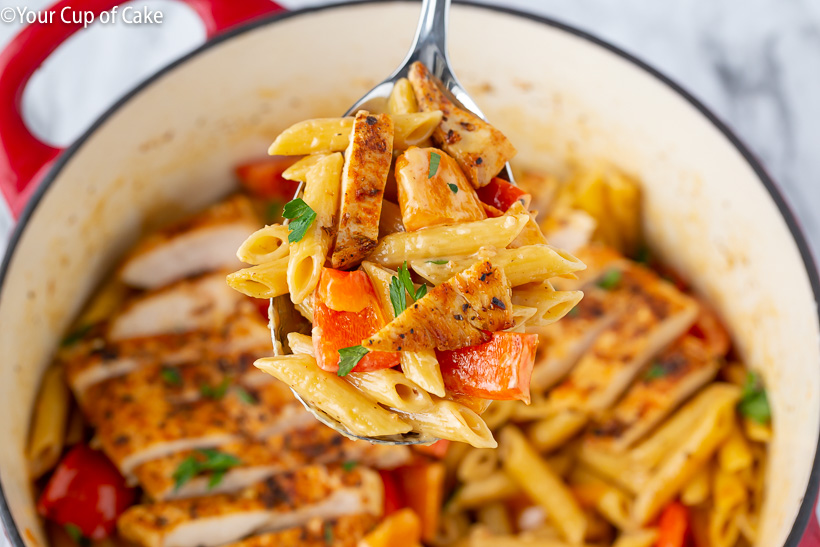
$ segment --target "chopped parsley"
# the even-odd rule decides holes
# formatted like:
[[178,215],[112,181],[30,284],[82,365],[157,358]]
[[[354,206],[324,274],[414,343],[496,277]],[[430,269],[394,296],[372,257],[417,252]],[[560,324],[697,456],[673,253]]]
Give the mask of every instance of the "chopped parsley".
[[406,308],[406,292],[403,285],[398,277],[392,277],[389,288],[390,301],[393,308],[394,314],[397,318]]
[[661,378],[669,374],[669,370],[662,365],[662,364],[658,362],[654,362],[647,370],[644,376],[644,380],[648,381]]
[[316,215],[315,211],[300,198],[296,198],[285,205],[283,211],[283,218],[290,219],[288,241],[292,244],[301,241],[307,230],[315,219]]
[[438,153],[432,152],[430,156],[428,179],[432,178],[437,172],[440,162],[441,157]]
[[166,384],[173,386],[178,386],[182,385],[182,378],[179,371],[175,368],[163,367],[160,373],[161,377]]
[[235,386],[235,392],[240,401],[246,404],[251,405],[257,404],[258,402],[255,396],[248,392],[244,387],[240,386]]
[[456,184],[452,183],[448,183],[448,186],[451,191],[455,194],[459,193],[458,192],[458,187]]
[[406,261],[399,267],[397,276],[391,279],[390,288],[390,298],[393,308],[395,316],[400,315],[407,307],[406,293],[408,293],[414,302],[427,294],[427,288],[426,283],[416,289],[409,272]]
[[428,260],[427,263],[430,263],[438,265],[443,265],[448,264],[449,261],[447,260]]
[[620,283],[622,279],[622,273],[618,270],[610,270],[603,275],[596,283],[597,286],[603,289],[607,290],[611,290],[617,287]]
[[82,547],[89,547],[91,544],[90,539],[83,534],[81,529],[75,524],[71,523],[67,523],[64,527],[65,531],[74,542]]
[[207,384],[202,384],[200,387],[200,392],[203,397],[210,398],[216,400],[222,399],[226,393],[229,385],[229,379],[225,378],[221,383],[216,386],[211,386]]
[[324,541],[327,546],[333,545],[334,541],[334,536],[333,531],[332,524],[327,521],[324,525]]
[[768,423],[771,418],[771,411],[765,389],[762,385],[759,375],[753,371],[749,371],[742,390],[741,399],[738,405],[739,412],[745,417],[762,424]]
[[359,362],[369,351],[369,350],[361,345],[349,347],[339,349],[338,352],[340,357],[337,374],[340,377],[345,376],[352,371]]
[[358,466],[358,462],[354,460],[347,460],[342,463],[341,466],[344,471],[349,472],[356,468]]
[[61,344],[62,347],[68,347],[73,345],[82,340],[91,330],[93,326],[92,324],[86,324],[78,327],[68,334],[66,336],[62,341]]
[[199,449],[192,455],[187,457],[181,462],[172,476],[175,482],[175,490],[177,490],[197,475],[207,472],[211,473],[208,485],[208,490],[211,490],[219,484],[227,471],[231,468],[240,465],[241,461],[235,456],[213,449]]

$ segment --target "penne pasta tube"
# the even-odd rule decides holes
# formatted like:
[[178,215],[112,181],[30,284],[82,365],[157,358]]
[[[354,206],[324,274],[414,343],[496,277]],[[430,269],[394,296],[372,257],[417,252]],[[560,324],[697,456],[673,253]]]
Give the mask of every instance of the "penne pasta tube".
[[500,502],[494,502],[482,506],[477,511],[477,519],[479,523],[483,525],[494,535],[500,536],[511,534],[513,529],[506,507]]
[[680,499],[682,503],[688,506],[695,506],[700,505],[707,501],[709,497],[711,488],[711,476],[712,478],[711,466],[707,464],[701,470],[697,472],[691,480],[686,484],[681,492]]
[[507,423],[514,414],[515,410],[519,406],[527,406],[519,401],[494,401],[485,411],[482,416],[485,422],[492,431]]
[[555,291],[548,281],[519,286],[512,291],[512,300],[515,305],[534,307],[536,311],[533,318],[528,322],[528,326],[541,327],[554,323],[566,315],[580,302],[584,295],[583,291]]
[[[268,151],[269,155],[303,155],[344,151],[348,147],[353,127],[353,117],[343,118],[323,118],[304,121],[293,125],[281,133],[270,146]],[[400,114],[392,115],[394,128],[393,146],[394,150],[403,150],[421,143],[428,139],[441,121],[442,115],[441,111],[435,111]],[[293,171],[289,176],[296,176]]]
[[311,336],[295,332],[292,332],[287,334],[288,345],[294,354],[308,355],[315,358],[315,352]]
[[[469,547],[571,547],[571,543],[562,541],[558,539],[530,536],[499,536],[478,533],[470,536],[470,540]],[[487,530],[481,530],[483,532]]]
[[588,417],[583,413],[569,410],[559,412],[535,423],[529,428],[528,433],[534,446],[541,452],[548,452],[561,446],[567,441],[581,431],[588,421]]
[[738,517],[745,512],[744,507],[747,501],[748,493],[742,481],[737,475],[717,469],[713,479],[713,505],[709,508],[708,525],[709,544],[718,547],[730,547],[735,545],[740,535],[740,528],[738,524]]
[[[399,267],[405,260],[409,263],[424,263],[426,259],[448,256],[464,256],[474,254],[482,247],[504,248],[514,239],[523,227],[529,216],[523,215],[504,216],[477,221],[421,229],[413,232],[402,232],[389,235],[382,239],[372,253],[371,260],[388,267]],[[477,257],[460,270],[454,271],[453,275],[477,262]],[[421,271],[416,270],[421,276],[426,277]],[[439,282],[446,281],[448,277]]]
[[576,467],[572,472],[569,479],[574,491],[581,500],[592,506],[609,522],[623,531],[632,527],[631,520],[631,507],[632,501],[629,495],[622,490],[598,477],[583,467]]
[[518,494],[521,490],[517,484],[503,471],[497,471],[483,478],[463,484],[453,497],[450,507],[455,508],[471,509],[494,501],[507,499]]
[[658,538],[658,530],[653,528],[646,529],[642,529],[629,532],[625,532],[619,535],[612,547],[654,547]]
[[580,461],[596,473],[633,494],[638,493],[649,478],[649,470],[644,466],[635,463],[628,454],[618,454],[608,451],[588,442],[583,442],[578,456]]
[[499,464],[497,451],[490,449],[472,449],[465,454],[458,466],[457,471],[457,476],[460,481],[467,482],[478,480],[489,475],[493,472],[497,470]]
[[467,443],[477,448],[495,448],[497,444],[490,431],[479,415],[466,407],[452,401],[444,400],[438,400],[431,411],[420,413],[401,413],[402,418],[413,425],[415,429],[425,431],[438,438]]
[[388,100],[388,112],[393,116],[401,114],[406,114],[418,112],[418,104],[410,82],[405,78],[400,78],[394,85]]
[[718,451],[718,462],[721,469],[726,472],[731,473],[736,473],[749,468],[753,465],[753,456],[749,444],[745,438],[737,425],[736,425],[727,439],[721,446]]
[[513,426],[506,426],[501,433],[501,458],[505,472],[535,501],[545,509],[550,520],[561,532],[567,541],[577,544],[582,542],[586,533],[587,519],[566,485],[561,479],[537,453],[518,429]]
[[633,521],[642,525],[652,520],[658,513],[706,463],[719,446],[731,432],[734,421],[735,405],[741,394],[738,387],[728,384],[714,383],[698,395],[711,403],[704,413],[700,415],[694,427],[682,435],[682,442],[676,447],[668,450],[666,459],[654,473],[637,495],[633,509]]
[[345,160],[339,152],[324,157],[315,163],[307,173],[303,200],[315,213],[315,218],[300,240],[291,244],[287,273],[287,280],[291,300],[296,304],[300,303],[313,293],[317,285],[331,245],[331,234],[335,224],[335,216],[339,206],[342,169]]
[[226,278],[228,285],[234,289],[248,296],[256,298],[274,298],[288,293],[287,275],[288,269],[288,257],[283,257],[275,261],[246,268],[230,274]]
[[[585,267],[581,261],[564,251],[548,245],[530,245],[506,250],[499,239],[482,241],[480,246],[494,246],[499,249],[494,256],[490,257],[494,264],[502,269],[513,287],[535,282],[542,282],[548,278],[583,270]],[[421,276],[435,285],[442,283],[458,273],[472,266],[483,258],[478,256],[467,256],[471,253],[453,249],[436,254],[429,252],[422,257],[408,259],[409,265]],[[528,219],[528,215],[508,215],[469,224],[487,223],[507,218]],[[442,257],[459,257],[463,258],[451,258],[443,264],[428,259]],[[451,231],[466,224],[448,227]],[[454,233],[449,236],[460,237]],[[522,301],[521,305],[530,305]]]
[[51,366],[46,371],[43,376],[35,404],[27,452],[28,467],[31,478],[38,478],[50,470],[57,464],[63,449],[69,410],[70,401],[68,388],[63,377],[63,369],[59,366]]
[[406,412],[424,412],[429,411],[434,407],[434,403],[429,394],[400,372],[392,369],[382,369],[368,372],[353,372],[348,374],[345,379],[365,394],[377,402],[389,407]]
[[537,308],[518,305],[514,304],[512,312],[513,326],[505,330],[511,332],[524,333],[527,323],[537,314],[538,310]]
[[250,235],[241,245],[236,254],[238,259],[246,264],[257,265],[268,263],[288,256],[289,251],[288,232],[288,227],[278,224],[266,226]]
[[353,434],[361,436],[379,436],[405,433],[411,430],[411,426],[397,415],[383,408],[360,392],[348,382],[334,374],[321,370],[317,365],[315,359],[307,355],[287,355],[260,359],[255,362],[256,367],[270,374],[291,387],[306,401],[340,422]]
[[305,182],[307,178],[308,171],[311,169],[324,158],[328,154],[314,154],[303,157],[288,168],[282,173],[282,177],[287,180]]
[[743,427],[745,435],[753,442],[768,443],[772,437],[772,432],[771,423],[762,424],[759,422],[747,418],[743,418]]

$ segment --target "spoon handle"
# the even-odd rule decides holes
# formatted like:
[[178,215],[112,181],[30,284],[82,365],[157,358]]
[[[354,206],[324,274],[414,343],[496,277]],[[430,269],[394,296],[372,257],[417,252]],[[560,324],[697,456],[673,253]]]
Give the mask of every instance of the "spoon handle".
[[409,66],[412,62],[419,61],[425,64],[432,73],[442,80],[451,78],[447,46],[447,32],[450,6],[451,0],[423,0],[420,17],[413,44],[403,66]]

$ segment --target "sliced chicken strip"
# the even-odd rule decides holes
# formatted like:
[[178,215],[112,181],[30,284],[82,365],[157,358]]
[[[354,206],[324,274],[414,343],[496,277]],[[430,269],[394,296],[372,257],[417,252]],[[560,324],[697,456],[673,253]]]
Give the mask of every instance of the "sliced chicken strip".
[[279,473],[290,471],[310,464],[327,464],[345,462],[348,467],[359,462],[366,466],[380,468],[392,468],[407,463],[412,455],[406,446],[378,445],[347,439],[315,420],[308,427],[258,441],[244,441],[215,447],[218,451],[235,456],[241,463],[235,467],[230,468],[216,486],[209,487],[210,475],[196,476],[176,490],[174,474],[184,459],[194,455],[194,451],[185,451],[147,462],[135,468],[134,474],[145,492],[154,500],[178,499],[220,493],[232,493]]
[[598,244],[594,244],[580,248],[572,254],[585,265],[587,269],[574,272],[574,278],[557,278],[549,280],[557,290],[578,290],[598,280],[608,272],[614,270],[621,271],[631,263],[614,249]]
[[249,200],[243,196],[235,196],[182,221],[155,232],[138,244],[126,258],[119,274],[125,284],[142,289],[155,289],[183,279],[215,270],[240,268],[241,264],[236,257],[236,250],[250,233],[258,229],[260,225]]
[[648,361],[656,354],[684,333],[695,321],[699,308],[695,301],[649,270],[636,265],[628,267],[616,278],[607,282],[610,289],[617,288],[631,295],[621,316],[599,336],[564,381],[550,392],[549,401],[557,408],[597,414],[613,405]]
[[185,404],[174,405],[161,398],[123,400],[111,411],[99,417],[96,438],[105,452],[124,476],[129,477],[137,465],[178,451],[217,446],[239,440],[239,430],[219,401],[207,399]]
[[[587,435],[588,440],[615,452],[623,452],[645,436],[682,403],[704,385],[715,377],[720,367],[720,361],[728,348],[728,343],[715,346],[709,340],[695,334],[687,334],[654,359],[641,378],[636,381],[618,404],[591,427]],[[728,340],[728,334],[714,331],[723,328],[715,321],[709,331],[711,336]],[[702,321],[698,321],[692,330],[698,333]]]
[[305,525],[314,518],[331,519],[345,515],[362,514],[381,515],[384,491],[378,473],[361,466],[348,471],[338,467],[311,466],[272,477],[237,494],[222,494],[136,506],[127,510],[118,520],[118,530],[125,539],[146,547],[210,547],[237,541],[255,533],[288,529]]
[[422,298],[410,306],[396,318],[363,343],[366,348],[378,351],[418,351],[428,349],[450,350],[485,342],[487,338],[485,331],[498,331],[511,327],[513,323],[510,285],[502,269],[485,260],[477,263],[431,290]]
[[280,531],[256,535],[241,541],[229,544],[224,547],[356,547],[361,539],[377,524],[378,518],[369,514],[357,514],[324,521],[315,518],[303,526]]
[[214,330],[161,335],[130,339],[108,343],[101,337],[62,353],[61,358],[65,365],[67,380],[79,399],[89,387],[105,380],[126,374],[140,367],[161,361],[163,365],[170,367],[201,360],[207,361],[224,358],[233,363],[233,354],[269,354],[271,345],[270,334],[265,320],[254,310],[245,310],[248,312],[229,317],[225,324]]
[[331,259],[333,269],[348,269],[355,266],[371,252],[377,243],[384,189],[392,160],[393,132],[393,122],[388,114],[371,114],[366,111],[359,111],[355,117],[349,146],[346,151],[341,184],[342,193],[336,240]]
[[215,330],[226,325],[228,318],[235,314],[243,307],[254,306],[247,298],[229,287],[225,281],[226,271],[203,275],[194,279],[181,281],[161,289],[137,296],[125,305],[124,309],[112,319],[108,335],[109,340],[116,341],[131,338],[155,336],[165,334],[175,334],[199,330]]
[[314,424],[315,418],[294,397],[289,387],[280,381],[271,377],[266,383],[246,388],[244,392],[230,391],[221,402],[232,422],[236,423],[243,433],[254,438],[261,439],[286,432],[304,428]]
[[416,62],[410,68],[408,76],[422,111],[441,110],[443,114],[442,121],[432,135],[434,142],[456,159],[456,160],[475,188],[486,186],[492,179],[516,153],[516,149],[502,133],[480,118],[468,111],[458,107],[444,95],[437,82],[422,63]]

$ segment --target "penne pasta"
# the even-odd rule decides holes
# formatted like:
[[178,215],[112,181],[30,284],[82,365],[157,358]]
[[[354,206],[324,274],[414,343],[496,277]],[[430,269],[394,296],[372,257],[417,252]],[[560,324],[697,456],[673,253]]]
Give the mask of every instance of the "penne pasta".
[[653,528],[642,529],[620,534],[612,547],[654,547],[658,538],[658,530]]
[[550,520],[561,532],[565,539],[571,543],[580,543],[585,537],[587,525],[586,517],[567,487],[561,479],[537,453],[518,429],[513,426],[506,426],[501,433],[501,459],[506,473],[534,500],[545,509]]
[[245,240],[236,253],[239,260],[245,263],[253,265],[258,265],[272,262],[287,256],[289,252],[288,231],[287,226],[276,224],[263,227],[255,232]]
[[580,432],[589,419],[585,414],[571,410],[557,412],[551,416],[537,422],[529,428],[528,433],[534,446],[541,452],[548,452],[561,446],[571,438]]
[[499,462],[497,452],[492,449],[471,449],[463,457],[457,469],[457,475],[458,479],[465,483],[478,480],[489,475],[498,469]]
[[428,393],[417,385],[407,376],[393,369],[382,369],[369,372],[353,372],[345,376],[345,379],[363,393],[379,403],[394,409],[406,412],[424,412],[431,411],[434,407],[434,402]]
[[534,307],[537,311],[526,325],[532,327],[542,327],[552,324],[566,315],[580,302],[584,295],[583,291],[555,291],[547,280],[541,283],[535,283],[519,286],[514,289],[512,295],[513,304]]
[[736,425],[727,439],[721,446],[718,451],[718,463],[721,469],[728,473],[736,473],[750,468],[753,464],[753,456],[748,442],[738,427]]
[[495,448],[497,444],[490,431],[479,415],[463,405],[447,400],[438,400],[432,410],[420,413],[401,413],[402,418],[413,425],[416,430],[424,430],[438,438],[467,443],[477,448]]
[[288,293],[287,275],[288,271],[288,257],[284,257],[274,261],[243,269],[230,274],[226,278],[228,285],[234,289],[248,296],[256,298],[274,298]]
[[454,495],[450,507],[462,509],[471,509],[494,501],[507,499],[519,493],[521,489],[509,475],[502,471],[497,471],[483,478],[465,483]]
[[27,457],[29,473],[32,478],[38,478],[54,467],[57,463],[63,450],[69,411],[69,391],[64,379],[62,367],[58,366],[50,366],[43,376],[35,404],[27,452]]
[[707,464],[701,470],[697,472],[691,480],[686,484],[681,492],[680,499],[682,503],[688,506],[696,506],[705,503],[709,498],[711,487],[711,481],[712,473],[711,466]]
[[494,535],[499,536],[511,534],[514,530],[508,514],[507,509],[501,502],[493,502],[479,508],[477,512],[477,519],[479,523],[483,525]]
[[388,112],[393,116],[401,114],[409,114],[418,112],[418,105],[411,83],[405,78],[401,78],[396,81],[388,99]]
[[386,410],[364,395],[343,379],[318,368],[315,359],[307,355],[286,355],[260,359],[255,362],[255,366],[290,386],[307,402],[344,424],[349,431],[357,435],[368,436],[393,435],[410,431],[412,427],[397,415]]
[[[287,156],[339,152],[343,151],[348,147],[353,126],[353,117],[344,118],[327,118],[307,120],[293,125],[281,133],[271,145],[268,151],[269,155],[283,155]],[[439,110],[392,115],[394,126],[393,149],[402,150],[421,144],[428,139],[441,121],[442,114]],[[296,177],[302,167],[289,173],[289,177]]]
[[306,182],[308,172],[328,154],[314,154],[312,155],[305,156],[289,167],[282,173],[282,177],[287,180]]
[[294,332],[290,332],[287,336],[289,346],[294,354],[308,355],[315,358],[315,353],[312,338],[311,336]]
[[312,294],[318,284],[322,269],[331,245],[331,234],[335,224],[335,216],[338,209],[342,169],[344,161],[341,154],[337,153],[320,158],[307,173],[303,200],[316,214],[314,221],[309,226],[301,239],[291,244],[287,273],[287,281],[291,299],[295,304],[299,304]]
[[571,472],[569,481],[579,499],[592,506],[608,521],[622,530],[632,529],[631,514],[632,499],[626,492],[608,483],[582,467],[577,467]]
[[[414,261],[450,256],[472,255],[482,247],[491,247],[504,248],[516,237],[527,221],[529,215],[515,215],[450,225],[432,227],[410,232],[395,233],[387,236],[381,240],[372,253],[371,260],[388,267],[397,267],[406,261],[410,264]],[[476,259],[459,271],[466,269],[480,260]]]
[[[500,234],[494,238],[485,240],[475,250],[481,247],[495,247],[499,249],[491,256],[469,256],[470,252],[464,252],[460,249],[448,249],[438,254],[428,253],[423,257],[408,260],[409,265],[421,276],[435,285],[442,283],[483,259],[491,258],[494,264],[503,269],[508,279],[513,287],[535,282],[542,282],[547,278],[566,274],[585,269],[583,263],[568,253],[548,245],[530,245],[513,249],[505,249]],[[501,219],[516,218],[521,225],[516,225],[517,234],[526,222],[527,215],[519,214],[469,223],[478,225],[483,222],[488,226],[491,221],[495,227]],[[457,237],[474,237],[467,232],[451,234]],[[429,258],[448,258],[442,265],[439,260],[433,261]]]

